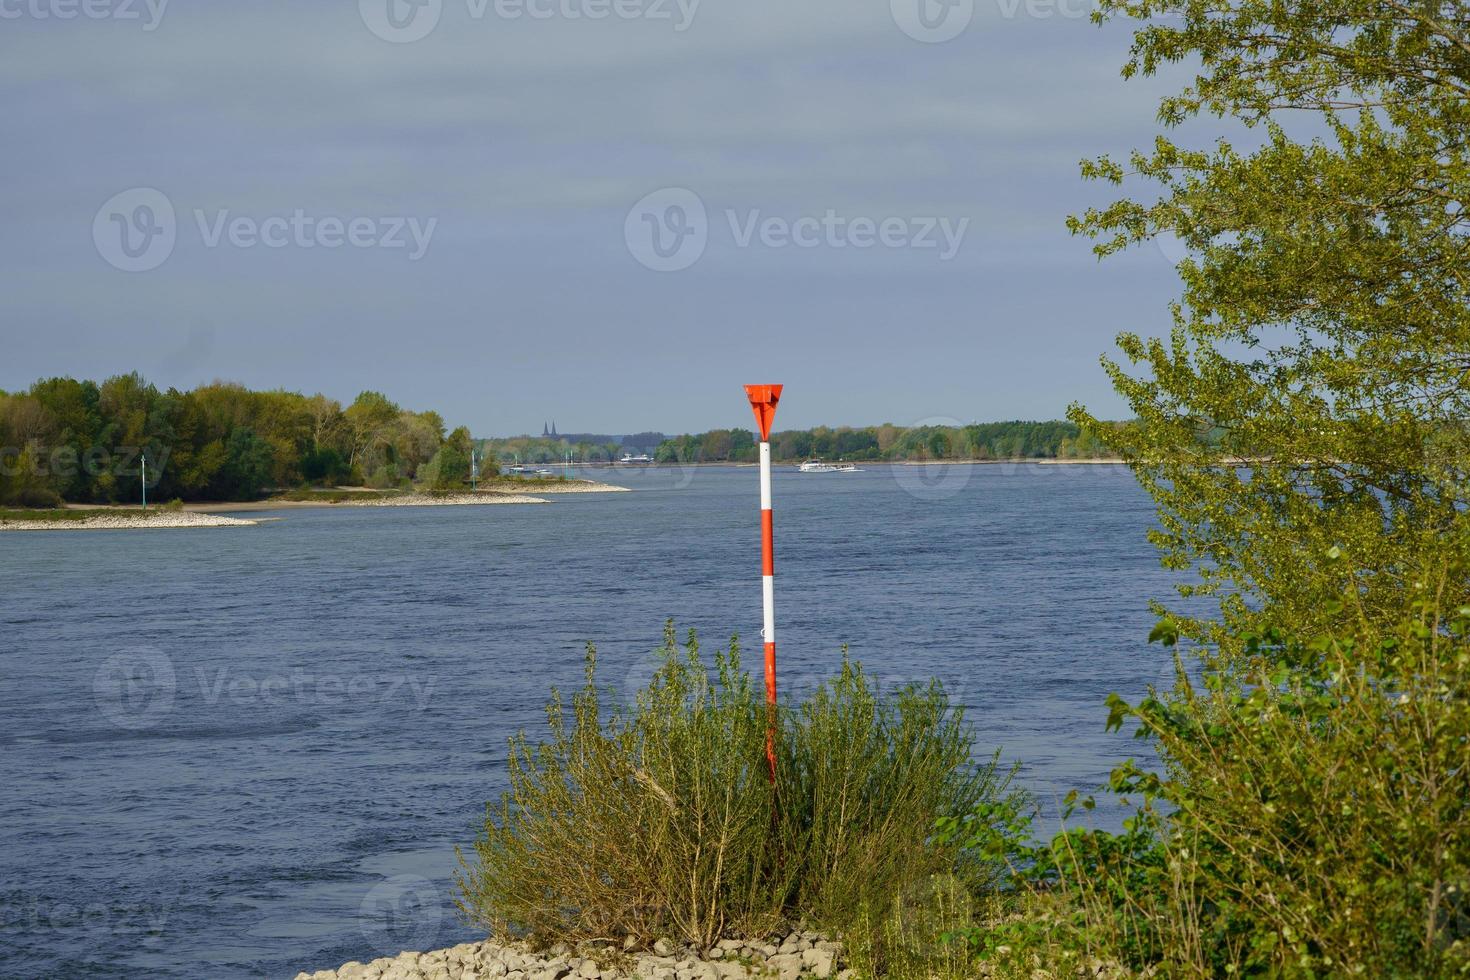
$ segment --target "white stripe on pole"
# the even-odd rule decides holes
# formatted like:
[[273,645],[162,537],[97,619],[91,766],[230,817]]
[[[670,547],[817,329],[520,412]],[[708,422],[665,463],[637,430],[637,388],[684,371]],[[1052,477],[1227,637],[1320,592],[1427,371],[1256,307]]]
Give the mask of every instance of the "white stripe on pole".
[[763,638],[765,643],[775,643],[774,592],[774,576],[765,575],[763,579],[763,596],[764,618]]
[[769,442],[761,442],[759,458],[760,462],[760,478],[761,510],[772,510],[771,474],[771,459]]

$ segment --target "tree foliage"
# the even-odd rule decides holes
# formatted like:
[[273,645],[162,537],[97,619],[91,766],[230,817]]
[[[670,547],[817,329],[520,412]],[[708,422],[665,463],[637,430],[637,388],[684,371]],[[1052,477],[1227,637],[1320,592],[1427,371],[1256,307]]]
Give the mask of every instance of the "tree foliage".
[[[365,392],[345,409],[329,397],[282,391],[253,391],[220,381],[188,391],[159,390],[134,372],[97,383],[66,378],[42,379],[24,393],[0,394],[0,503],[53,507],[60,502],[128,502],[140,499],[145,460],[150,499],[240,500],[256,498],[270,488],[368,482],[381,487],[403,486],[424,475],[435,488],[459,488],[469,480],[469,431],[459,428],[446,439],[443,420],[435,413],[406,411],[378,392]],[[481,472],[494,473],[492,463]]]
[[[1107,454],[1102,442],[1087,428],[1065,421],[1009,421],[958,426],[931,425],[902,428],[891,424],[863,427],[818,427],[808,430],[788,430],[771,433],[772,455],[776,461],[798,461],[813,457],[835,460],[864,461],[895,460],[993,460],[1063,458],[1095,458]],[[671,437],[659,445],[655,458],[660,462],[754,462],[759,452],[751,430],[742,428]]]
[[[1161,508],[1155,538],[1169,566],[1201,573],[1196,591],[1220,596],[1223,623],[1244,627],[1268,614],[1306,629],[1319,624],[1334,582],[1305,556],[1338,548],[1356,565],[1370,618],[1393,618],[1424,571],[1464,554],[1470,439],[1470,257],[1465,202],[1470,189],[1470,20],[1463,2],[1334,2],[1102,0],[1099,16],[1140,19],[1125,76],[1150,75],[1173,63],[1197,63],[1196,81],[1160,105],[1166,130],[1200,115],[1231,117],[1248,127],[1252,146],[1223,139],[1205,149],[1184,148],[1165,134],[1125,162],[1104,158],[1084,163],[1084,175],[1119,186],[1141,180],[1162,189],[1157,199],[1125,199],[1072,220],[1074,230],[1095,237],[1100,256],[1161,234],[1176,234],[1190,249],[1168,339],[1118,338],[1125,363],[1104,362],[1138,424],[1104,429],[1085,408],[1073,406],[1072,420],[1091,427],[1130,462]],[[1185,622],[1186,631],[1203,635],[1206,625]]]

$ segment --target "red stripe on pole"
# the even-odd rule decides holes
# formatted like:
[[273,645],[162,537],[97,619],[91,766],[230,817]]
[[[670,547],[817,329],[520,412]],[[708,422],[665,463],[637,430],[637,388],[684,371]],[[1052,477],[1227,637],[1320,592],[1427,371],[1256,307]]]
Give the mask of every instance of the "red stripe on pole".
[[761,513],[762,531],[762,575],[774,575],[773,511],[764,509]]
[[775,666],[775,642],[767,642],[764,647],[766,674],[766,687],[768,722],[766,740],[766,755],[768,763],[770,782],[775,783],[777,764],[775,746],[776,727],[775,716],[777,701]]
[[766,673],[766,690],[767,702],[772,705],[776,704],[777,698],[777,693],[775,669],[775,642],[768,642],[764,646]]

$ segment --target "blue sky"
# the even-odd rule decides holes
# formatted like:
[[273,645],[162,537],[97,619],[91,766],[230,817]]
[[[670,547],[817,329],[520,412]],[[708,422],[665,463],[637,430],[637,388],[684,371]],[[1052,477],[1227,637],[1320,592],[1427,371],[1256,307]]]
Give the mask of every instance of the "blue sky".
[[689,431],[750,422],[739,385],[774,380],[788,385],[777,426],[1057,417],[1074,398],[1114,415],[1123,411],[1096,362],[1119,330],[1162,333],[1177,285],[1168,255],[1152,246],[1100,264],[1063,222],[1109,192],[1078,178],[1079,159],[1150,143],[1161,82],[1120,79],[1130,37],[1125,25],[1093,26],[1081,0],[929,0],[923,20],[911,0],[415,0],[235,0],[0,0],[0,128],[7,146],[0,156],[0,388],[15,390],[49,374],[100,377],[136,368],[159,385],[189,386],[216,379],[350,397],[368,387],[485,435],[535,431],[553,417],[562,431]]

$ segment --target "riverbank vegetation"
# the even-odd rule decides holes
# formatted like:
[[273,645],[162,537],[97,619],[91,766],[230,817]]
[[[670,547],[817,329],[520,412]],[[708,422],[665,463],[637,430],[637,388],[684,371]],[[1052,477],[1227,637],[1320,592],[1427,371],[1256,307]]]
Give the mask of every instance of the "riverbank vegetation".
[[[941,824],[940,831],[1009,858],[1018,920],[978,924],[955,933],[999,974],[1062,973],[1099,961],[1139,976],[1450,977],[1470,975],[1470,567],[1470,294],[1465,277],[1470,186],[1470,24],[1461,3],[1196,4],[1102,0],[1101,17],[1140,19],[1126,75],[1149,75],[1177,61],[1199,64],[1194,84],[1162,103],[1161,119],[1171,127],[1206,113],[1233,118],[1256,131],[1250,147],[1183,148],[1163,134],[1149,151],[1085,164],[1086,175],[1120,187],[1140,178],[1163,189],[1156,200],[1124,199],[1073,221],[1105,255],[1166,233],[1188,248],[1171,337],[1120,336],[1122,358],[1104,363],[1137,420],[1105,429],[1080,405],[1070,415],[1128,461],[1159,507],[1155,541],[1167,566],[1196,575],[1181,591],[1217,599],[1216,614],[1182,616],[1163,601],[1154,638],[1176,650],[1177,683],[1139,699],[1111,698],[1109,726],[1134,725],[1148,758],[1118,766],[1107,789],[1136,808],[1121,834],[1074,828],[1043,847],[975,818]],[[1238,458],[1270,458],[1272,466],[1236,467]]]
[[[950,755],[944,705],[915,692],[880,725],[869,695],[846,669],[821,706],[783,706],[781,774],[774,790],[762,787],[761,713],[738,678],[704,687],[696,659],[667,693],[655,685],[626,719],[604,727],[585,693],[569,731],[554,707],[552,744],[514,750],[511,795],[492,813],[465,878],[466,909],[480,922],[534,933],[679,930],[692,941],[800,916],[842,932],[851,965],[869,977],[1470,977],[1470,236],[1470,22],[1462,3],[1194,3],[1100,0],[1099,18],[1139,20],[1127,77],[1188,63],[1196,79],[1160,108],[1168,128],[1210,114],[1249,126],[1247,145],[1178,146],[1165,132],[1147,152],[1084,164],[1086,175],[1120,187],[1140,179],[1163,189],[1157,199],[1123,199],[1073,220],[1104,255],[1168,234],[1187,248],[1171,336],[1150,340],[1125,332],[1106,368],[1137,418],[1121,427],[1074,406],[1073,425],[1128,462],[1159,507],[1155,541],[1167,566],[1195,576],[1182,591],[1217,599],[1215,612],[1184,615],[1162,601],[1153,638],[1173,654],[1176,679],[1139,697],[1111,696],[1098,722],[1134,729],[1142,752],[1116,766],[1107,785],[1068,798],[1062,834],[1034,841],[1036,809],[991,767],[974,784]],[[1132,814],[1119,830],[1088,825],[1100,792]],[[853,455],[872,449],[856,435],[848,445],[789,444],[782,454]],[[905,765],[925,781],[914,785],[892,763],[929,747],[942,765]],[[730,432],[715,454],[749,452]]]
[[[23,507],[55,507],[64,502],[102,503],[139,501],[145,469],[149,497],[207,501],[258,500],[270,488],[347,485],[386,489],[450,490],[468,488],[473,445],[468,430],[460,428],[446,434],[445,423],[437,413],[407,411],[377,392],[365,391],[346,407],[324,396],[282,391],[252,391],[236,384],[214,383],[188,391],[160,390],[134,373],[97,382],[58,378],[39,381],[24,393],[0,394],[0,503]],[[489,478],[497,473],[493,460],[482,462],[479,471]]]
[[609,704],[596,685],[596,654],[589,649],[585,686],[567,702],[556,696],[548,709],[549,739],[536,744],[520,736],[510,745],[510,791],[488,810],[483,834],[463,860],[461,909],[500,937],[526,937],[545,944],[609,939],[647,946],[662,938],[706,948],[729,936],[763,937],[799,922],[841,933],[856,933],[860,922],[882,917],[896,895],[918,906],[939,888],[970,902],[982,900],[1005,870],[997,861],[930,840],[935,822],[943,815],[994,806],[1021,807],[1025,802],[995,758],[976,763],[970,728],[937,684],[881,692],[857,664],[844,661],[834,677],[803,703],[783,705],[777,714],[775,781],[771,780],[766,754],[767,710],[763,695],[742,667],[738,641],[706,661],[693,634],[680,646],[668,625],[659,670],[631,704]]

